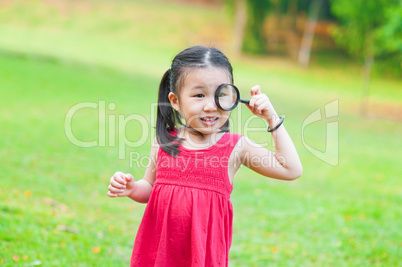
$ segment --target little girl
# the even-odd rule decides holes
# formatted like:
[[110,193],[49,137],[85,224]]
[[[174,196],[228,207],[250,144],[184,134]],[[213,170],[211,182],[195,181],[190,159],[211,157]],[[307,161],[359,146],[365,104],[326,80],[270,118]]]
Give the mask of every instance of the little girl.
[[156,136],[150,155],[150,161],[142,180],[134,181],[132,174],[116,172],[110,180],[107,196],[114,197],[127,196],[137,202],[148,203],[135,240],[130,266],[228,266],[228,257],[232,239],[232,228],[233,212],[230,198],[235,173],[242,164],[262,175],[277,179],[292,180],[302,176],[302,166],[295,148],[283,124],[283,118],[278,116],[266,95],[262,93],[259,86],[254,86],[250,91],[252,97],[248,106],[252,113],[265,120],[269,125],[268,131],[272,134],[276,149],[275,153],[260,146],[244,136],[229,132],[229,111],[218,108],[214,99],[216,89],[223,84],[233,84],[232,66],[226,56],[216,49],[198,46],[187,49],[178,54],[162,78],[159,89]]

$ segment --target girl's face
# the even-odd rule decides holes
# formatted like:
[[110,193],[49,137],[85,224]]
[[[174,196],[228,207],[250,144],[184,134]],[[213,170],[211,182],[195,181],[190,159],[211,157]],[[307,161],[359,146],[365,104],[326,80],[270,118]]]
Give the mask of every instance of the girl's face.
[[200,68],[189,71],[185,77],[178,97],[172,93],[169,94],[169,98],[173,107],[180,112],[185,120],[187,125],[204,134],[210,134],[215,132],[221,128],[229,118],[229,111],[225,111],[220,109],[216,106],[214,98],[215,92],[219,85],[232,82],[228,74],[221,68],[212,67],[210,68]]

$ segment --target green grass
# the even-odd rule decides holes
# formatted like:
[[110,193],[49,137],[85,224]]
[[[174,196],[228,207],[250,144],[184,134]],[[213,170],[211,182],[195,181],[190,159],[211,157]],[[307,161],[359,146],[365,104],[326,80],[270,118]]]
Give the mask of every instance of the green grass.
[[[137,27],[122,28],[119,21],[130,18],[129,11],[170,17],[181,16],[164,27],[176,27],[189,17],[194,18],[188,27],[206,34],[210,28],[202,23],[205,18],[214,23],[221,11],[210,8],[196,8],[166,3],[157,6],[140,0],[137,4],[111,5],[125,11],[125,15],[109,17],[101,5],[94,4],[85,16],[74,8],[68,16],[38,16],[48,9],[40,9],[40,2],[30,2],[32,6],[16,5],[2,10],[0,69],[0,163],[0,266],[19,266],[39,260],[45,266],[128,266],[136,231],[146,206],[126,199],[110,199],[106,195],[109,178],[117,170],[131,173],[139,180],[145,169],[130,166],[129,152],[137,152],[142,156],[148,155],[153,134],[151,125],[145,130],[135,121],[128,123],[125,136],[132,141],[138,140],[144,131],[149,131],[149,136],[143,145],[135,148],[127,147],[124,159],[119,159],[119,136],[112,137],[118,130],[118,116],[140,115],[149,121],[153,120],[150,105],[156,101],[159,80],[173,55],[186,45],[184,38],[188,29],[178,28],[177,40],[156,26],[162,23],[151,19],[131,38],[126,33],[135,31]],[[264,178],[242,167],[235,178],[232,200],[234,207],[234,232],[230,258],[230,266],[398,266],[402,249],[401,218],[402,184],[400,180],[401,136],[402,126],[399,120],[371,112],[371,117],[363,119],[358,114],[360,80],[358,67],[352,64],[327,67],[324,63],[314,63],[308,72],[300,70],[290,63],[270,58],[234,58],[235,79],[246,99],[248,87],[258,83],[269,96],[277,111],[287,115],[285,125],[296,145],[304,167],[304,175],[296,181],[286,182]],[[314,157],[303,144],[301,136],[303,120],[310,114],[335,99],[339,99],[339,116],[332,119],[320,121],[305,128],[305,142],[321,151],[325,149],[325,122],[339,121],[339,165],[332,166]],[[65,132],[65,118],[69,109],[81,102],[96,103],[98,108],[80,110],[72,120],[73,133],[84,141],[98,140],[98,111],[102,102],[115,104],[115,109],[106,108],[106,129],[113,124],[109,118],[115,118],[117,127],[105,133],[106,145],[84,148],[76,146],[67,139]],[[400,105],[402,101],[401,82],[375,77],[372,84],[372,101]],[[244,125],[251,116],[244,106],[233,111],[233,131],[244,134]],[[268,141],[273,146],[268,134],[256,132],[247,135],[258,142]],[[266,127],[261,120],[252,120],[251,126]],[[11,14],[15,11],[24,12],[18,17]],[[166,38],[166,43],[158,43],[159,38]],[[194,34],[193,44],[201,36]],[[111,145],[109,138],[113,139],[116,145]],[[223,21],[218,28],[227,26]],[[152,36],[145,34],[153,29]],[[133,41],[141,36],[141,42]]]

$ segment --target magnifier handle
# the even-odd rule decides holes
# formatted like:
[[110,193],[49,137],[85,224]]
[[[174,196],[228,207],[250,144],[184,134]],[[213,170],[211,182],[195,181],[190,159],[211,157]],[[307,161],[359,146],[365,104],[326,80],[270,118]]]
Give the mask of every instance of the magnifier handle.
[[239,101],[242,103],[248,104],[251,102],[249,100],[241,99],[240,97]]

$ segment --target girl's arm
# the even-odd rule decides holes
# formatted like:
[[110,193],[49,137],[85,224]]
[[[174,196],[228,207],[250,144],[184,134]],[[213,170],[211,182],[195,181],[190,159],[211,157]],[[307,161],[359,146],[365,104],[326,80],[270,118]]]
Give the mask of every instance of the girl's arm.
[[[257,172],[265,176],[278,179],[287,180],[292,180],[301,176],[303,171],[302,165],[294,145],[283,124],[279,128],[272,132],[274,143],[276,149],[275,153],[264,148],[245,137],[242,138],[241,148],[241,160],[244,165]],[[280,121],[278,116],[268,98],[265,94],[261,94],[261,90],[259,86],[256,86],[251,89],[251,95],[253,95],[248,106],[249,108],[255,115],[264,119],[268,122],[270,129],[273,129]]]
[[143,179],[140,180],[136,182],[133,190],[130,195],[127,196],[129,197],[135,201],[142,203],[147,203],[155,181],[156,177],[156,163],[157,155],[159,148],[159,146],[155,139],[151,149],[149,162],[145,173]]
[[144,175],[143,179],[135,181],[131,174],[127,174],[120,172],[116,172],[113,176],[110,181],[109,190],[107,194],[111,197],[122,197],[127,196],[137,202],[142,203],[147,203],[155,181],[156,165],[157,154],[159,147],[155,139],[151,149],[149,162]]

